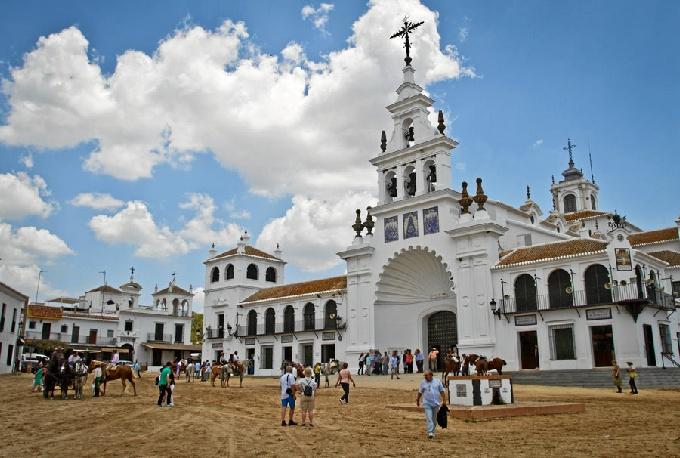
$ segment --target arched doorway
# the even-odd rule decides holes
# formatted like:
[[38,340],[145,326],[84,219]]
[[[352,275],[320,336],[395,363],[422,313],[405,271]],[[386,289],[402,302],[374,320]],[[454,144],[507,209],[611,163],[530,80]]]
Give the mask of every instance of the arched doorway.
[[443,350],[457,343],[456,297],[453,291],[453,278],[441,256],[427,248],[411,247],[395,254],[384,266],[377,285],[374,318],[375,343],[378,350],[386,351],[397,349],[401,351],[408,349],[413,351],[417,348],[426,354],[430,346],[430,334],[432,334],[432,343],[440,346]]
[[122,345],[121,346],[120,359],[123,359],[128,360],[133,362],[135,361],[134,356],[134,348],[131,344],[127,343]]
[[430,315],[427,321],[428,335],[428,346],[425,352],[429,352],[432,348],[436,348],[439,352],[438,363],[437,367],[442,367],[442,360],[449,348],[457,346],[457,325],[455,312],[447,311],[439,311]]

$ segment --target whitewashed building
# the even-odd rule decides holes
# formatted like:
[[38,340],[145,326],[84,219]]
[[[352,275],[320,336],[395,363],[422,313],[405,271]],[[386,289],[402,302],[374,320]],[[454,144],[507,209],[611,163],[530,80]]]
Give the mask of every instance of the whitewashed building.
[[139,300],[143,288],[131,277],[129,281],[118,288],[107,285],[102,285],[87,292],[79,298],[55,298],[43,304],[29,304],[27,314],[26,341],[29,346],[38,342],[62,342],[67,347],[90,353],[95,357],[109,360],[114,352],[119,352],[120,358],[158,367],[174,358],[188,357],[192,353],[200,352],[200,346],[191,344],[191,329],[193,292],[177,286],[173,280],[166,288],[159,290],[156,286],[153,295],[153,305],[142,305]]
[[21,341],[20,336],[22,323],[21,322],[25,307],[28,302],[28,297],[0,281],[0,302],[1,306],[0,315],[0,374],[11,372],[15,362],[20,357],[21,345]]
[[[469,191],[463,177],[452,177],[452,157],[458,142],[447,136],[441,111],[437,127],[430,124],[433,102],[416,83],[414,67],[406,65],[396,101],[387,107],[395,126],[389,138],[383,131],[381,149],[370,161],[376,169],[379,201],[363,220],[358,209],[353,242],[338,254],[346,263],[346,276],[287,285],[282,284],[285,263],[279,251],[269,255],[250,246],[246,235],[236,248],[218,255],[213,249],[205,262],[206,282],[204,356],[212,358],[236,351],[254,361],[257,374],[275,374],[283,360],[294,360],[307,364],[335,357],[357,367],[359,355],[375,348],[382,351],[457,347],[460,352],[502,357],[511,369],[577,369],[611,365],[612,360],[631,361],[638,366],[660,366],[678,359],[679,314],[675,313],[680,293],[680,218],[666,229],[644,232],[618,215],[599,209],[599,186],[575,167],[569,140],[569,166],[552,185],[553,208],[546,216],[527,191],[527,201],[518,207],[487,197],[480,177]],[[464,183],[454,191],[453,180]]]

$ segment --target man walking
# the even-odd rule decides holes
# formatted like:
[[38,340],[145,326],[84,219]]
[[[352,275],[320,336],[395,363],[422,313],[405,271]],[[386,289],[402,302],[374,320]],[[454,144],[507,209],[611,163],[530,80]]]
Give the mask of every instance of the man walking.
[[423,372],[424,354],[417,348],[415,351],[415,358],[417,370],[418,374]]
[[617,389],[617,393],[622,393],[622,386],[620,368],[617,362],[616,361],[612,361],[612,372],[613,382]]
[[637,371],[635,367],[631,361],[627,362],[628,367],[627,368],[627,372],[629,376],[629,385],[631,389],[631,394],[638,394],[638,391],[636,385]]
[[292,373],[292,366],[286,366],[284,374],[280,378],[280,392],[282,409],[281,410],[281,426],[287,426],[285,419],[286,417],[286,410],[288,407],[289,413],[289,417],[288,426],[294,426],[298,424],[293,419],[295,407],[295,399],[296,381],[295,377]]
[[392,380],[396,376],[397,379],[399,379],[398,368],[399,359],[396,351],[393,351],[392,355],[389,362],[390,366],[390,374]]
[[166,400],[166,406],[171,407],[173,406],[172,401],[172,392],[169,385],[170,379],[170,375],[172,372],[172,363],[168,361],[161,371],[159,377],[159,381],[158,385],[159,389],[159,395],[157,403],[158,407],[162,407],[162,403],[165,398]]
[[94,397],[99,397],[100,393],[100,385],[102,376],[102,372],[101,365],[97,365],[94,370],[93,372],[94,378]]
[[427,434],[429,439],[434,438],[434,433],[436,426],[436,420],[439,409],[446,400],[445,388],[439,379],[434,379],[431,369],[424,372],[424,379],[420,384],[416,401],[417,406],[420,407],[420,402],[423,398],[423,408],[425,413]]

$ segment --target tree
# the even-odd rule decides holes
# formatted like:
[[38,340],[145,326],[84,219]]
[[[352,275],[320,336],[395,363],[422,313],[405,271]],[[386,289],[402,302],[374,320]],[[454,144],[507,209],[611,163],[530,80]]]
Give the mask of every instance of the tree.
[[191,342],[194,344],[201,344],[203,335],[203,314],[194,312],[192,313],[191,336]]

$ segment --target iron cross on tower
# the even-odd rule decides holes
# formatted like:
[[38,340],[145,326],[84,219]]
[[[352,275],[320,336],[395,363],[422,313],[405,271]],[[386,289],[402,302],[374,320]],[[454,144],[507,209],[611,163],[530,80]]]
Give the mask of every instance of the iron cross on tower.
[[572,144],[571,145],[570,139],[568,139],[568,143],[566,147],[563,147],[563,150],[568,151],[570,160],[569,161],[569,165],[570,167],[574,167],[574,165],[572,149],[576,147],[576,145]]
[[410,56],[410,43],[409,34],[415,29],[424,23],[423,21],[417,23],[409,22],[408,17],[404,17],[403,22],[403,26],[397,33],[393,34],[390,38],[391,39],[398,37],[404,37],[404,46],[406,50],[406,56],[404,60],[407,66],[411,63],[412,59]]

